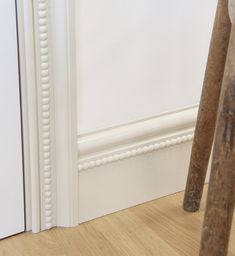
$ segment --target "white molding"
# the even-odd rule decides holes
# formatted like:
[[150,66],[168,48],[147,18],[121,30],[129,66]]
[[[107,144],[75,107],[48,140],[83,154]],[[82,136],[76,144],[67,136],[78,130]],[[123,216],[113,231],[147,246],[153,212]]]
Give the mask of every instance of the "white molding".
[[187,175],[193,136],[198,108],[195,107],[155,117],[89,134],[78,136],[78,140],[79,160],[78,164],[79,182],[79,223],[85,222],[117,211],[153,200],[180,191],[184,189]]
[[39,141],[40,164],[41,204],[41,229],[50,229],[53,225],[53,189],[52,185],[53,151],[53,129],[54,131],[53,122],[53,97],[52,99],[53,91],[51,73],[49,42],[49,21],[48,0],[36,0],[34,7],[35,33],[35,43],[37,79],[37,93],[38,125],[39,131],[38,135]]
[[125,159],[84,171],[79,173],[79,223],[87,221],[127,208],[184,190],[186,182],[192,142],[187,142],[145,154],[141,154],[135,157]]
[[158,150],[173,146],[193,140],[193,134],[198,107],[192,108],[175,112],[156,117],[125,125],[81,136],[78,136],[78,147],[79,157],[78,170],[82,171],[90,169],[113,162]]
[[19,42],[20,69],[22,104],[23,138],[24,152],[25,186],[26,220],[26,229],[35,232],[39,232],[41,228],[40,219],[40,196],[39,163],[38,130],[37,109],[36,77],[35,58],[35,49],[34,47],[35,43],[34,39],[33,6],[31,1],[23,0],[18,0],[17,3],[18,28]]
[[76,64],[74,60],[75,42],[73,37],[74,31],[73,1],[61,0],[36,0],[32,1],[26,0],[17,0],[18,10],[19,36],[20,62],[21,73],[24,144],[25,177],[26,195],[26,212],[27,230],[38,232],[56,226],[73,226],[78,224],[78,215],[77,188],[78,184],[76,130],[77,132],[76,111],[76,81],[75,76]]
[[76,97],[77,93],[76,72],[76,60],[75,23],[75,14],[74,1],[60,0],[51,0],[51,25],[52,29],[51,33],[53,41],[53,47],[52,51],[53,57],[54,86],[55,104],[55,134],[56,138],[55,142],[56,148],[56,158],[57,192],[57,225],[69,227],[78,225],[78,184],[77,161],[77,145],[76,141],[77,137],[77,102]]
[[169,137],[165,140],[162,140],[158,142],[146,142],[139,146],[134,146],[131,148],[127,149],[123,149],[118,152],[110,152],[105,154],[105,156],[100,155],[95,157],[93,157],[89,160],[84,160],[84,159],[79,161],[78,169],[79,171],[83,171],[94,168],[114,162],[118,161],[144,154],[163,149],[174,146],[191,141],[192,141],[193,137],[193,132],[192,130],[185,133],[182,135],[177,135],[170,138]]
[[79,157],[79,208],[79,223],[91,220],[114,212],[181,191],[185,188],[185,184],[187,175],[193,136],[197,112],[197,108],[171,113],[161,116],[144,120],[134,123],[112,128],[107,130],[85,135],[78,137]]

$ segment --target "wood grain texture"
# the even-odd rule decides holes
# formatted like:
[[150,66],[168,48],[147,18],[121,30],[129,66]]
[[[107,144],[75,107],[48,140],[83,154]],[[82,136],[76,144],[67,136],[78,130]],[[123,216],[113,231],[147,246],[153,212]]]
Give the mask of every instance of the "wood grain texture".
[[[198,256],[200,240],[202,221],[204,209],[205,196],[202,201],[202,206],[199,212],[195,213],[187,213],[182,210],[183,193],[179,193],[174,195],[157,200],[122,211],[107,216],[82,224],[76,228],[57,228],[37,234],[25,233],[0,241],[0,255],[3,256],[144,256]],[[230,247],[229,256],[235,256],[235,244],[231,242]],[[235,230],[233,227],[231,240],[235,240]]]
[[226,256],[227,252],[231,226],[233,216],[235,197],[235,24],[232,28],[230,41],[223,82],[220,102],[218,123],[217,124],[214,150],[213,154],[211,175],[210,179],[208,197],[204,223],[203,228],[203,232],[200,256]]
[[214,26],[211,42],[207,65],[199,109],[192,151],[188,177],[184,201],[183,206],[186,211],[193,212],[197,211],[199,209],[203,186],[205,181],[206,174],[214,136],[214,133],[220,94],[228,46],[231,27],[228,11],[228,0],[219,0],[218,3],[216,16]]

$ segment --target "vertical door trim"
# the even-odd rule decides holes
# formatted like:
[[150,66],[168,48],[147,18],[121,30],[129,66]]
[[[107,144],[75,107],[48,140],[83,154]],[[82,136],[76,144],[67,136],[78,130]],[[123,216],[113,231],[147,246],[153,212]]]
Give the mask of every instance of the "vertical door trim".
[[38,232],[56,226],[73,226],[78,225],[78,180],[76,134],[77,129],[76,98],[76,73],[74,27],[74,0],[17,0],[18,14],[20,60],[22,96],[23,128],[25,176],[26,206],[26,216],[27,230]]

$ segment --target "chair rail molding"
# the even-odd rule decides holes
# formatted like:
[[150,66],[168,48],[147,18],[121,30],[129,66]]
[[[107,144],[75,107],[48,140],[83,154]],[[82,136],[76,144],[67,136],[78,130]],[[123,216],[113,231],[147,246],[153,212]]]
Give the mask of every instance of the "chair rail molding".
[[77,153],[77,145],[76,82],[76,69],[74,27],[74,0],[16,0],[17,7],[19,45],[19,56],[20,62],[22,114],[23,134],[25,175],[26,218],[27,230],[38,232],[56,226],[62,226],[69,227],[78,225],[78,190]]

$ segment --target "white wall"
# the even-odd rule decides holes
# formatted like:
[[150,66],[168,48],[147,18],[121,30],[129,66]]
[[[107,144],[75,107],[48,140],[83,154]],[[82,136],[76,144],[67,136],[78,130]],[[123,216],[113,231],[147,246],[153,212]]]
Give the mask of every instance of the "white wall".
[[77,39],[78,87],[78,121],[79,133],[84,133],[117,125],[152,116],[169,111],[190,106],[198,103],[202,84],[216,4],[217,0],[178,0],[163,1],[157,0],[81,0],[76,2],[77,31],[76,35]]

